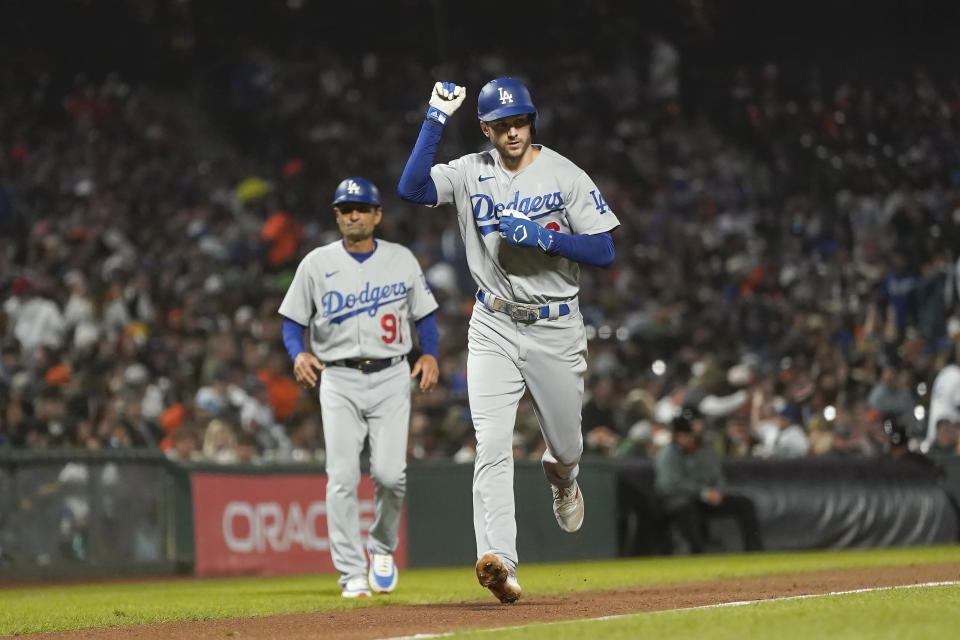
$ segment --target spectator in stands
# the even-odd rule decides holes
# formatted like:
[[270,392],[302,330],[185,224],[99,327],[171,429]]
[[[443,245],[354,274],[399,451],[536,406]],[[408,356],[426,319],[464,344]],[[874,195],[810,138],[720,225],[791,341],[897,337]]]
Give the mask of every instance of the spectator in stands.
[[134,439],[129,426],[125,423],[119,420],[115,415],[112,415],[99,426],[99,431],[105,435],[105,447],[112,449],[127,449],[134,447]]
[[230,385],[229,375],[225,367],[220,367],[213,373],[211,384],[202,386],[197,391],[193,403],[202,416],[212,418],[222,415],[229,410],[228,390]]
[[311,462],[316,460],[323,461],[325,452],[322,446],[322,431],[317,417],[311,413],[304,413],[292,417],[292,425],[289,436],[289,450],[282,452],[276,461],[302,463]]
[[589,393],[581,412],[581,425],[583,440],[588,451],[608,456],[612,454],[619,444],[622,436],[619,432],[615,413],[616,389],[616,382],[611,375],[599,375],[592,379],[589,388]]
[[916,422],[910,414],[889,414],[883,417],[883,431],[887,435],[889,443],[887,454],[887,459],[898,466],[911,468],[938,478],[942,475],[942,470],[932,459],[921,453],[911,450],[910,442],[918,433]]
[[832,427],[830,445],[828,450],[823,455],[834,457],[846,457],[862,455],[862,450],[858,446],[854,438],[852,427],[847,421],[837,421]]
[[12,321],[12,333],[20,345],[23,357],[29,364],[35,356],[36,350],[43,347],[58,348],[63,344],[64,333],[66,329],[66,322],[56,301],[41,292],[37,284],[29,280],[21,278],[14,281],[11,290],[14,295],[8,299],[5,310]]
[[259,452],[257,439],[253,434],[245,431],[240,431],[237,436],[235,450],[235,464],[258,464],[262,461]]
[[173,446],[166,451],[167,458],[174,461],[185,462],[194,462],[202,460],[203,456],[200,450],[200,442],[196,432],[191,426],[182,426],[172,434]]
[[761,550],[763,546],[754,504],[749,497],[727,493],[720,460],[709,449],[699,446],[703,422],[691,411],[685,411],[671,421],[673,441],[658,452],[654,460],[655,486],[669,518],[677,527],[693,553],[702,553],[706,548],[709,537],[709,518],[720,515],[731,515],[736,518],[741,532],[745,549],[749,551]]
[[207,424],[204,434],[202,448],[203,458],[208,461],[223,464],[234,464],[237,460],[237,436],[235,431],[227,421],[216,418]]
[[782,398],[775,398],[771,405],[770,413],[767,418],[760,420],[755,430],[759,440],[755,454],[761,457],[778,458],[794,458],[807,456],[809,449],[809,439],[803,425],[803,419],[801,409],[797,404],[787,402]]
[[883,288],[887,303],[893,308],[898,331],[902,333],[908,325],[915,323],[917,306],[916,292],[918,281],[917,275],[904,254],[898,251],[893,254],[891,269],[884,275]]
[[755,436],[750,428],[748,417],[740,415],[733,415],[725,421],[721,448],[724,456],[733,457],[750,457],[757,443]]
[[867,399],[867,406],[885,415],[890,415],[911,412],[916,403],[911,390],[911,379],[909,371],[900,369],[892,363],[883,365],[880,379],[871,390]]

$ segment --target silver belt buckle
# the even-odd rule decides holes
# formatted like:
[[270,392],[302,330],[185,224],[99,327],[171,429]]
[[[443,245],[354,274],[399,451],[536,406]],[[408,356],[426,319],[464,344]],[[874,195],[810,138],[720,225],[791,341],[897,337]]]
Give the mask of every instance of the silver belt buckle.
[[492,305],[493,310],[507,314],[513,320],[518,322],[531,323],[540,319],[539,308],[516,304],[499,298],[494,298]]
[[509,314],[512,319],[519,322],[532,323],[539,319],[539,314],[536,310],[516,305],[508,305]]

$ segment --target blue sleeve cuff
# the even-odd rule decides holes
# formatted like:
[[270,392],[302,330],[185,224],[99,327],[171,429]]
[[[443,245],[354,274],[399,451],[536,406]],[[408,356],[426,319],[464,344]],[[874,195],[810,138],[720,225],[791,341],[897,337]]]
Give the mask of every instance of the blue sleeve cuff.
[[421,204],[434,205],[439,201],[436,186],[430,174],[437,148],[443,132],[443,126],[428,118],[423,124],[416,143],[407,162],[397,187],[398,194],[405,200]]
[[288,318],[284,317],[282,328],[282,336],[284,345],[291,359],[294,360],[299,353],[307,351],[306,350],[303,340],[303,334],[307,327]]
[[445,125],[449,115],[437,108],[430,105],[427,112],[426,117],[427,120],[433,120],[441,125]]
[[439,355],[438,344],[439,340],[438,327],[435,312],[431,313],[415,321],[415,325],[417,330],[422,352],[433,356],[439,360]]

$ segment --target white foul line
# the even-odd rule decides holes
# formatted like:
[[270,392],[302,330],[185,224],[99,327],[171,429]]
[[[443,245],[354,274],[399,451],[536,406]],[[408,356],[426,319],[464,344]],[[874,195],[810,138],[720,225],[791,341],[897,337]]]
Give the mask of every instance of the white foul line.
[[507,630],[515,630],[547,624],[557,624],[614,620],[644,614],[650,614],[741,606],[760,603],[784,601],[891,590],[943,586],[960,585],[960,581],[940,581],[915,584],[884,587],[865,588],[819,594],[809,594],[711,604],[665,610],[614,615],[591,618],[586,618],[533,623],[515,626],[481,629],[463,629],[453,632],[428,633],[386,638],[380,640],[425,640],[435,638],[449,637],[462,632],[499,632]]

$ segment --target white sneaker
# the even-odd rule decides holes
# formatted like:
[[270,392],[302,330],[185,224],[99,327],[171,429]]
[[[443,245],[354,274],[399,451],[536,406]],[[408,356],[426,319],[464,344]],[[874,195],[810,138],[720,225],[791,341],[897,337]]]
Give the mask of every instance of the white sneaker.
[[371,593],[367,583],[367,580],[362,577],[355,577],[349,579],[343,587],[341,597],[348,598],[371,597]]
[[517,601],[520,597],[522,590],[518,582],[514,571],[510,571],[494,553],[488,552],[477,561],[476,570],[479,583],[484,587],[489,589],[502,603],[512,603]]
[[383,594],[391,592],[395,589],[398,581],[398,571],[392,554],[382,554],[376,553],[370,548],[368,552],[370,560],[369,565],[368,580],[370,588],[373,592]]
[[575,480],[569,487],[563,488],[552,485],[553,501],[553,510],[559,526],[563,531],[571,533],[578,531],[581,527],[584,519],[584,501],[577,482]]

